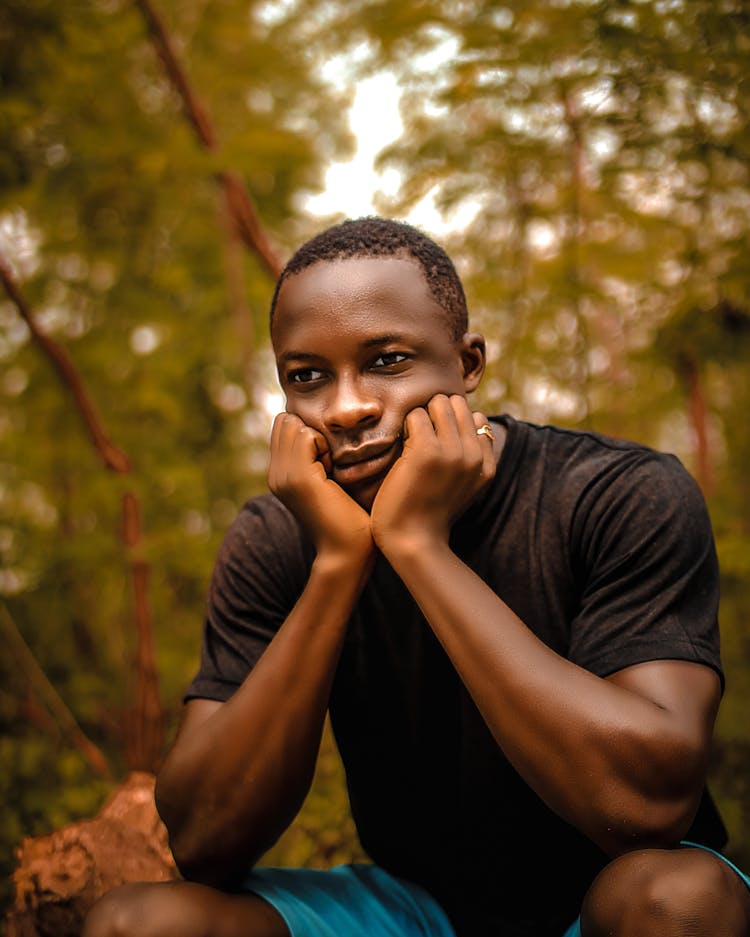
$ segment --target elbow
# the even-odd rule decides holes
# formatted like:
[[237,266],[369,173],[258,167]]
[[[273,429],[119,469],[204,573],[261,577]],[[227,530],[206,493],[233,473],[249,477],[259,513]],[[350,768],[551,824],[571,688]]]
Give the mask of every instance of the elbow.
[[154,799],[157,812],[167,830],[171,850],[176,862],[176,858],[174,842],[179,832],[185,811],[180,809],[181,799],[179,795],[179,788],[174,787],[171,782],[171,777],[168,770],[169,760],[167,761],[157,776],[154,791]]
[[170,845],[177,869],[184,880],[218,888],[229,888],[233,883],[229,881],[229,877],[223,874],[219,863],[208,862],[205,856],[194,850],[187,848],[177,839],[170,837]]
[[177,838],[170,836],[169,841],[170,848],[177,868],[182,878],[187,881],[197,882],[201,884],[211,885],[218,884],[207,880],[205,874],[205,863],[200,863],[200,857],[183,846]]
[[205,880],[210,864],[206,861],[205,852],[195,837],[189,833],[189,824],[183,823],[178,825],[166,823],[170,849],[179,873],[185,880],[199,882],[203,884],[219,884]]
[[264,839],[262,830],[253,831],[252,826],[238,824],[236,817],[216,803],[190,797],[186,800],[183,786],[170,784],[169,776],[162,772],[157,779],[155,795],[157,809],[167,830],[170,849],[178,870],[185,880],[227,890],[235,888],[274,841]]
[[705,784],[705,747],[697,745],[692,737],[674,737],[662,738],[658,750],[652,745],[634,755],[614,773],[609,774],[609,783],[599,787],[592,798],[593,809],[589,814],[594,828],[588,835],[612,858],[637,849],[667,849],[676,847],[689,831],[698,809]]
[[170,835],[169,842],[175,863],[180,874],[185,880],[195,882],[224,890],[232,890],[240,884],[244,876],[254,864],[250,857],[234,857],[224,854],[221,850],[212,848],[202,837],[195,835],[187,828]]
[[168,815],[168,804],[169,800],[167,790],[167,786],[164,776],[164,768],[162,767],[156,778],[154,792],[155,805],[160,818],[165,824],[169,830]]
[[209,861],[208,852],[201,833],[205,825],[196,821],[191,803],[185,801],[183,789],[179,784],[175,785],[169,771],[169,759],[157,777],[154,794],[157,811],[167,831],[170,850],[180,875],[186,880],[216,886],[220,884],[217,867]]
[[657,800],[641,797],[627,808],[608,815],[606,820],[596,831],[592,831],[592,839],[612,858],[639,849],[655,848],[667,849],[676,847],[688,832],[698,807],[699,797],[688,796]]
[[176,866],[183,879],[218,888],[226,888],[236,884],[237,872],[237,864],[231,865],[218,849],[213,849],[201,831],[200,824],[187,821],[177,826],[167,827],[169,845]]

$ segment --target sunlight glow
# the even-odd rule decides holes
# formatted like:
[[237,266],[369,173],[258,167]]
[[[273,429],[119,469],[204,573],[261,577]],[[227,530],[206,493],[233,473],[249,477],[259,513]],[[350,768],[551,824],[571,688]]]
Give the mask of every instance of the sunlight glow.
[[381,73],[358,83],[350,115],[350,126],[358,141],[356,154],[350,161],[332,164],[326,174],[325,191],[309,198],[304,204],[305,210],[320,216],[342,213],[350,218],[374,213],[373,195],[379,190],[387,194],[394,194],[400,183],[400,174],[393,169],[379,174],[372,165],[379,151],[401,135],[403,129],[399,109],[399,93],[395,76],[389,73]]

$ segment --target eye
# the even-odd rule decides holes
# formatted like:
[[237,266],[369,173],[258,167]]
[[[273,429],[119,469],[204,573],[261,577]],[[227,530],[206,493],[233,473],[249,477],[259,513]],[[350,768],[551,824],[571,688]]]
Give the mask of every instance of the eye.
[[387,368],[396,365],[398,365],[406,361],[408,357],[406,354],[398,352],[388,352],[380,354],[373,362],[371,366],[378,368]]
[[296,384],[308,384],[322,379],[323,374],[320,370],[312,368],[303,368],[289,372],[287,379],[289,383]]

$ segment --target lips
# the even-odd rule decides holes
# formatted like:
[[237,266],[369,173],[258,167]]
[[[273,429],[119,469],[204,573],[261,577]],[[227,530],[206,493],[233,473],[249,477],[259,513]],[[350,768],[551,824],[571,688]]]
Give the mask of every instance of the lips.
[[351,485],[385,473],[398,456],[396,441],[388,442],[368,443],[352,449],[340,451],[334,460],[332,473],[335,481],[342,485]]

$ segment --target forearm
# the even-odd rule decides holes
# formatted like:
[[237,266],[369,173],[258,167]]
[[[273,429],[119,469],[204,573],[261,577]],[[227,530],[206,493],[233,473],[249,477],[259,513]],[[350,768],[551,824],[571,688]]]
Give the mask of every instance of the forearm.
[[313,774],[331,687],[349,615],[369,572],[370,558],[318,557],[299,601],[251,673],[232,698],[196,727],[180,735],[157,780],[157,803],[170,833],[170,839],[179,867],[189,877],[216,884],[227,879],[237,868],[256,861],[268,849],[293,819],[308,790]]
[[559,656],[539,640],[494,593],[442,543],[403,544],[396,538],[381,547],[424,613],[501,748],[517,770],[550,807],[612,854],[641,843],[665,842],[676,837],[690,820],[705,764],[698,746],[666,706],[594,675]]

